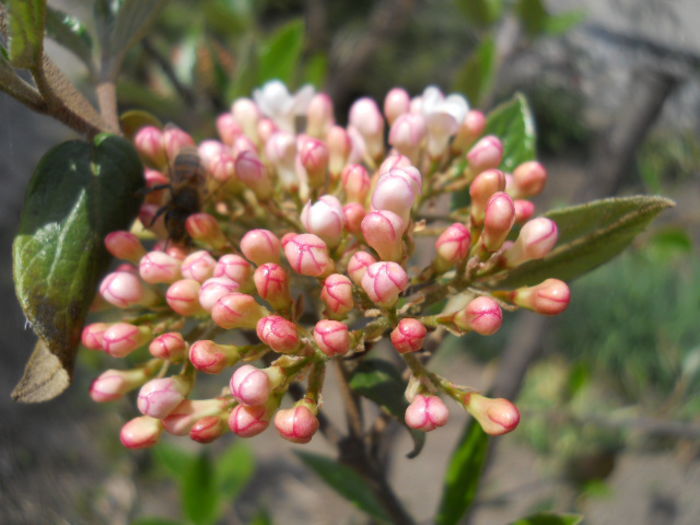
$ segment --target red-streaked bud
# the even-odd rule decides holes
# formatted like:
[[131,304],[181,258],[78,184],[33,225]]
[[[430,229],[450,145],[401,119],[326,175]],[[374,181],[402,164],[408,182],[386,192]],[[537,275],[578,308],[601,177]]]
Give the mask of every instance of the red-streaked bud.
[[[146,186],[149,190],[144,197],[144,202],[161,206],[166,195],[166,188],[162,187],[170,184],[170,179],[163,173],[154,169],[146,168],[144,171],[144,177],[146,184]],[[153,189],[157,187],[161,189]]]
[[365,251],[358,251],[353,254],[348,262],[347,271],[349,276],[356,285],[361,286],[362,280],[366,272],[368,267],[377,262],[376,257]]
[[214,277],[225,277],[239,284],[244,292],[250,283],[250,278],[253,272],[253,267],[247,260],[239,255],[233,254],[228,254],[221,256],[214,270]]
[[254,406],[238,405],[232,410],[228,421],[229,427],[237,436],[245,438],[252,437],[261,433],[269,426],[270,416],[265,406]]
[[353,309],[352,283],[348,277],[338,273],[329,275],[325,280],[321,293],[321,298],[326,306],[328,315],[342,317]]
[[212,277],[217,262],[207,251],[201,250],[188,255],[182,263],[181,270],[183,277],[194,280],[201,283]]
[[217,157],[223,152],[221,151],[228,150],[230,154],[230,149],[226,147],[226,145],[221,142],[214,140],[204,140],[199,145],[197,149],[198,155],[202,163],[205,167],[208,170]]
[[[381,164],[378,171],[380,176],[394,169],[401,168],[406,168],[410,167],[416,169],[412,164],[410,159],[406,156],[393,149],[388,156],[384,160]],[[419,175],[419,184],[420,182],[420,173]]]
[[518,166],[513,173],[513,197],[518,198],[529,197],[537,195],[542,191],[546,183],[548,175],[545,167],[537,161],[528,161]]
[[471,234],[468,228],[462,223],[454,223],[446,228],[438,238],[435,243],[435,248],[440,260],[451,265],[456,264],[464,260],[468,257],[471,245]]
[[470,301],[466,307],[456,313],[453,318],[454,324],[464,331],[468,331],[472,330],[481,335],[491,335],[495,333],[500,329],[503,319],[502,309],[494,299],[484,296],[480,296]]
[[292,301],[289,284],[289,277],[287,273],[279,264],[273,263],[267,263],[258,267],[255,272],[253,277],[257,292],[260,297],[270,303],[275,309],[282,310],[290,306]]
[[237,98],[233,104],[231,110],[232,115],[242,128],[244,132],[251,140],[256,141],[258,137],[257,134],[257,128],[258,122],[261,117],[260,111],[256,103],[252,100],[248,98]]
[[208,443],[212,442],[223,435],[228,429],[226,419],[219,415],[215,416],[208,416],[198,420],[193,426],[189,434],[191,439],[200,443]]
[[392,124],[389,137],[389,143],[401,153],[407,156],[415,161],[422,146],[426,135],[427,130],[424,117],[419,114],[406,113],[402,115]]
[[498,250],[506,239],[515,221],[515,210],[512,198],[506,192],[496,192],[489,200],[486,211],[482,235],[480,240],[484,247],[490,252]]
[[550,278],[535,286],[519,288],[511,293],[511,299],[518,305],[535,311],[538,313],[546,315],[556,315],[561,313],[568,307],[570,300],[570,291],[568,285],[564,282],[558,279]]
[[141,157],[154,166],[161,167],[165,166],[167,162],[163,139],[163,133],[159,128],[152,126],[145,126],[138,131],[134,137],[134,144]]
[[313,333],[314,339],[323,353],[330,357],[338,356],[346,354],[350,350],[351,340],[349,330],[346,324],[338,321],[325,319],[320,321],[315,325]]
[[110,355],[114,357],[125,357],[148,342],[152,337],[152,332],[150,328],[145,326],[139,326],[128,323],[120,322],[112,325],[103,333],[103,346],[105,351]]
[[94,402],[107,402],[119,399],[129,392],[139,387],[148,380],[148,375],[143,367],[129,370],[120,370],[110,369],[105,371],[92,382],[90,389],[90,395]]
[[238,154],[235,163],[235,172],[237,177],[249,188],[253,191],[258,199],[264,201],[269,199],[273,193],[273,186],[267,169],[256,153],[251,150],[247,150]]
[[142,414],[160,419],[167,417],[184,399],[188,395],[191,388],[191,384],[183,378],[179,376],[171,376],[173,377],[158,378],[152,379],[142,386],[138,394],[137,405]]
[[261,341],[278,353],[292,353],[298,350],[301,343],[296,324],[278,315],[270,315],[260,319],[257,324],[256,330],[257,334]]
[[235,292],[221,297],[216,303],[211,311],[212,318],[216,324],[223,328],[228,329],[238,328],[247,329],[251,329],[255,328],[259,320],[267,314],[267,310],[255,300],[253,296],[246,294]]
[[105,238],[104,242],[107,250],[116,258],[133,262],[137,262],[147,252],[139,239],[133,234],[127,231],[122,230],[109,233]]
[[405,318],[400,320],[392,332],[390,337],[393,345],[400,353],[404,353],[415,352],[419,350],[423,347],[424,340],[427,334],[427,329],[419,320],[412,318]]
[[369,212],[362,221],[361,228],[364,237],[367,243],[378,253],[381,260],[392,261],[399,261],[403,255],[403,246],[402,237],[406,227],[406,224],[402,218],[394,212],[386,210]]
[[299,160],[305,171],[306,171],[308,184],[312,188],[319,188],[325,184],[329,161],[329,151],[328,147],[323,141],[307,136],[301,136],[297,142]]
[[199,302],[200,283],[192,279],[182,279],[171,284],[166,292],[166,301],[171,309],[182,316],[195,316],[204,313],[204,310]]
[[493,135],[488,135],[479,140],[470,150],[467,154],[467,158],[471,171],[476,174],[486,170],[499,167],[503,156],[503,145],[499,138]]
[[184,399],[166,418],[162,420],[165,430],[174,435],[183,436],[189,433],[197,421],[205,417],[220,415],[226,406],[226,400],[219,398],[214,399],[196,400]]
[[216,124],[217,131],[222,142],[230,146],[232,145],[235,139],[243,133],[243,129],[236,120],[232,113],[224,113],[217,117]]
[[111,325],[107,323],[99,322],[86,325],[83,329],[81,335],[81,343],[87,348],[93,350],[104,350],[104,333]]
[[335,123],[333,102],[330,96],[325,93],[317,93],[312,98],[307,109],[307,127],[306,131],[308,135],[320,138],[325,137],[328,131]]
[[160,283],[172,283],[181,278],[181,260],[171,256],[161,251],[152,251],[145,254],[141,259],[139,263],[139,275],[145,282],[153,284]]
[[131,272],[123,271],[117,271],[107,275],[102,281],[99,288],[101,296],[107,301],[118,308],[127,308],[136,305],[152,305],[156,298],[153,291],[145,287],[139,278]]
[[446,424],[449,416],[449,412],[447,406],[438,396],[418,394],[413,400],[405,412],[405,422],[411,428],[427,432],[433,430]]
[[195,342],[190,346],[189,353],[189,359],[196,369],[202,372],[210,374],[219,374],[224,368],[235,365],[241,357],[238,347],[234,345],[228,345],[218,344],[210,340],[200,340]]
[[248,406],[257,406],[264,405],[267,401],[271,393],[273,386],[267,373],[260,369],[248,364],[246,364],[237,369],[232,376],[229,385],[232,395],[241,403]]
[[404,176],[405,171],[397,168],[386,173],[380,177],[374,189],[372,196],[372,208],[376,210],[385,210],[390,211],[397,215],[407,224],[411,210],[418,194],[415,189],[415,185],[408,176]]
[[183,148],[196,145],[192,137],[187,133],[176,127],[168,127],[163,132],[163,143],[168,159],[172,162]]
[[215,248],[220,249],[227,245],[227,241],[216,218],[210,214],[202,212],[190,215],[187,219],[185,224],[188,234],[195,240],[212,246]]
[[362,221],[364,218],[367,212],[363,205],[358,202],[352,202],[343,206],[343,213],[345,221],[345,227],[347,231],[356,234],[360,234]]
[[264,229],[255,229],[247,232],[241,240],[240,244],[241,250],[246,257],[258,265],[270,262],[275,263],[280,263],[280,258],[281,244],[279,239],[275,234],[268,230]]
[[133,419],[126,423],[122,428],[120,432],[120,441],[126,447],[132,449],[140,449],[154,446],[159,440],[164,428],[162,422],[158,419],[146,416],[141,416]]
[[350,164],[343,169],[342,176],[342,183],[346,196],[347,202],[356,202],[363,203],[371,186],[371,182],[366,168],[360,164]]
[[410,96],[406,90],[402,88],[396,87],[390,90],[385,97],[383,105],[384,114],[391,126],[400,116],[409,112],[410,108]]
[[370,265],[362,278],[362,287],[372,301],[380,306],[386,307],[390,307],[394,305],[398,299],[398,297],[408,286],[409,279],[405,271],[398,263],[392,262],[381,261]]
[[504,191],[506,187],[506,179],[505,175],[502,171],[495,169],[490,169],[480,173],[471,184],[469,189],[471,201],[470,210],[470,214],[473,222],[478,225],[482,224],[485,216],[487,206],[490,199],[495,193]]
[[259,139],[264,145],[269,140],[272,135],[279,131],[279,128],[275,121],[269,118],[264,117],[259,121],[257,126]]
[[542,258],[548,254],[555,246],[558,238],[558,229],[556,223],[548,218],[541,217],[529,221],[523,226],[519,233],[517,240],[504,253],[505,262],[508,267],[514,267],[529,260]]
[[518,426],[520,419],[520,413],[516,406],[509,400],[502,398],[491,399],[474,392],[465,395],[464,401],[464,405],[468,412],[478,421],[482,428],[487,434],[496,436],[508,433],[514,430]]
[[187,347],[187,345],[181,333],[177,332],[168,332],[160,335],[151,341],[149,348],[151,355],[157,358],[169,360],[178,360],[184,357]]
[[316,277],[322,277],[331,273],[334,268],[334,264],[329,254],[328,248],[324,241],[314,234],[298,234],[288,240],[284,246],[285,255],[292,269],[299,274]]
[[329,154],[329,169],[331,174],[335,179],[343,170],[348,161],[351,154],[353,145],[352,140],[347,131],[342,126],[332,126],[329,130],[326,136],[326,142],[328,146]]
[[522,199],[514,199],[515,215],[515,223],[522,223],[532,218],[535,213],[536,209],[535,205],[531,201]]
[[345,218],[343,212],[343,207],[336,197],[329,195],[322,195],[316,203],[307,202],[303,209],[300,217],[305,229],[310,233],[314,234],[324,240],[329,247],[335,247],[340,241],[342,237],[345,223]]
[[278,131],[272,135],[266,144],[265,150],[269,161],[276,169],[279,181],[286,190],[292,192],[298,191],[300,182],[295,167],[297,150],[296,139],[294,135],[285,131]]
[[210,312],[218,300],[223,296],[240,290],[240,284],[225,277],[213,277],[203,282],[199,292],[199,303],[205,311]]
[[214,180],[220,183],[225,183],[235,178],[235,157],[230,149],[224,146],[207,164],[207,170]]
[[139,220],[145,229],[147,229],[155,234],[159,238],[167,237],[167,231],[165,227],[163,214],[157,217],[157,215],[162,206],[155,204],[146,202],[140,207],[138,215]]
[[[236,137],[231,148],[231,152],[235,160],[243,153],[246,152],[251,152],[256,159],[258,155],[258,150],[256,145],[247,135],[243,135]],[[235,171],[235,165],[234,168]]]
[[353,128],[357,130],[364,140],[369,156],[373,159],[377,159],[383,154],[384,148],[384,120],[376,102],[368,97],[362,97],[354,102],[350,109],[349,116],[349,123]]
[[486,117],[481,111],[475,110],[471,110],[467,112],[454,140],[451,145],[452,152],[458,154],[463,152],[477,140],[482,135],[485,130],[487,121]]
[[169,240],[163,240],[158,242],[154,245],[153,250],[163,252],[170,256],[182,261],[185,259],[190,252],[188,248],[181,244],[177,244]]
[[279,410],[275,415],[274,422],[275,426],[282,437],[287,440],[292,442],[301,444],[308,443],[319,428],[319,422],[315,414],[306,405],[299,405],[292,408]]

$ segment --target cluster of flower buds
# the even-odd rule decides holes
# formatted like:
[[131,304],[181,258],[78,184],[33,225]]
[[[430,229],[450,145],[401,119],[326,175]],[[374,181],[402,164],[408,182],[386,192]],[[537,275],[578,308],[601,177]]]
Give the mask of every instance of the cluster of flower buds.
[[[500,329],[504,309],[527,308],[546,315],[562,313],[570,301],[567,284],[553,278],[529,287],[502,289],[497,285],[512,268],[547,255],[557,243],[557,224],[545,217],[534,218],[535,206],[527,199],[541,192],[548,174],[538,161],[525,162],[509,173],[502,172],[504,145],[499,137],[487,133],[487,118],[456,94],[446,96],[433,86],[412,99],[404,89],[392,88],[381,105],[369,98],[360,98],[350,108],[347,127],[336,124],[332,98],[307,87],[292,95],[283,84],[274,80],[255,92],[253,99],[239,99],[216,121],[219,137],[198,142],[177,127],[142,127],[134,137],[150,189],[133,230],[112,232],[104,239],[107,250],[122,263],[101,282],[95,316],[112,306],[122,311],[118,317],[112,313],[83,328],[83,345],[129,363],[103,372],[90,387],[94,401],[112,401],[134,391],[140,416],[124,425],[120,439],[129,448],[153,446],[164,431],[207,443],[230,431],[247,438],[265,430],[271,421],[283,438],[298,443],[307,443],[318,429],[325,367],[332,359],[351,369],[386,335],[409,371],[405,424],[427,432],[447,423],[448,409],[442,398],[451,398],[470,413],[488,433],[496,435],[514,430],[521,416],[509,400],[489,398],[430,371],[426,363],[445,333],[492,335]],[[469,193],[469,207],[444,212],[441,196],[456,192]],[[208,396],[194,387],[199,374],[223,374],[225,379]],[[297,396],[291,402],[284,398],[294,383]],[[435,250],[416,250],[427,238]]]

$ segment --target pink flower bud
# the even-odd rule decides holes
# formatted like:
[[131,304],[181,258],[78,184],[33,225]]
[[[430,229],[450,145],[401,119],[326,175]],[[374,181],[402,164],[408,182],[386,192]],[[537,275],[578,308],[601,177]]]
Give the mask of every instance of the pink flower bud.
[[243,129],[244,133],[252,140],[257,140],[257,128],[258,122],[261,116],[258,106],[253,100],[246,98],[239,98],[232,104],[231,112],[233,116]]
[[216,261],[207,251],[201,250],[191,253],[182,263],[181,270],[183,277],[194,280],[200,283],[212,277]]
[[405,318],[400,320],[398,324],[391,333],[391,340],[394,347],[401,353],[415,352],[419,350],[423,347],[424,340],[427,334],[427,329],[419,320],[411,318]]
[[235,178],[235,157],[232,151],[229,148],[225,147],[215,154],[206,165],[208,173],[212,176],[214,180],[220,183],[225,183]]
[[204,417],[206,417],[220,414],[225,407],[225,401],[219,397],[215,399],[197,400],[184,399],[162,422],[165,428],[168,432],[174,435],[183,436],[190,432],[196,422]]
[[402,115],[409,112],[410,108],[410,97],[407,91],[402,88],[395,87],[390,90],[385,97],[383,106],[384,112],[389,124],[393,125],[396,120]]
[[217,263],[214,270],[214,277],[225,277],[239,284],[244,291],[247,286],[250,278],[253,272],[253,267],[248,261],[239,255],[233,254],[226,254],[221,257]]
[[259,296],[270,303],[276,309],[283,310],[289,307],[292,301],[289,285],[289,278],[286,271],[279,265],[275,263],[266,263],[257,268],[254,274],[254,281]]
[[285,255],[293,270],[300,274],[315,277],[321,277],[328,274],[333,271],[334,264],[329,255],[328,247],[322,239],[313,234],[299,234],[290,238],[284,247]]
[[417,195],[411,180],[402,175],[404,170],[395,169],[381,176],[375,187],[372,197],[372,205],[373,209],[390,211],[399,216],[405,224],[409,221],[411,209],[416,199]]
[[94,380],[90,388],[90,395],[94,402],[107,402],[116,400],[121,398],[127,393],[142,385],[148,378],[143,368],[128,370],[116,370],[112,369],[104,371],[101,375]]
[[[253,157],[258,158],[258,150],[255,144],[247,135],[243,135],[236,137],[231,148],[231,152],[234,159],[237,159],[242,153],[247,152],[251,153]],[[235,170],[235,164],[234,166],[234,172]]]
[[141,416],[133,419],[126,423],[122,428],[120,434],[121,443],[126,447],[132,449],[138,449],[147,448],[155,445],[159,440],[163,430],[163,423],[158,419],[146,416]]
[[247,232],[241,240],[240,244],[241,250],[248,259],[259,265],[269,262],[276,263],[280,263],[280,256],[281,244],[277,236],[269,230],[263,229],[255,229]]
[[151,355],[157,358],[169,360],[178,360],[184,356],[187,345],[181,333],[177,332],[168,332],[160,335],[151,341],[149,348]]
[[453,265],[464,260],[468,257],[471,244],[471,235],[469,230],[463,223],[454,223],[446,228],[436,241],[435,245],[436,251],[440,259],[448,263]]
[[462,153],[482,135],[486,128],[487,121],[486,117],[481,111],[475,110],[469,110],[466,115],[451,146],[451,150],[455,153]]
[[217,374],[227,367],[233,365],[240,360],[241,355],[238,349],[235,345],[226,345],[218,344],[210,340],[199,340],[192,344],[189,351],[189,360],[198,371],[211,374]]
[[367,148],[367,152],[371,158],[376,159],[383,153],[384,145],[384,121],[378,106],[375,101],[367,97],[362,97],[354,102],[350,109],[349,118],[349,124],[358,131],[364,140]]
[[304,405],[299,405],[293,408],[280,410],[276,413],[274,421],[276,427],[281,436],[285,439],[295,443],[308,443],[319,428],[319,422],[317,418],[309,408]]
[[513,431],[518,426],[520,419],[520,414],[516,406],[510,401],[503,398],[491,399],[474,392],[465,395],[465,407],[470,413],[479,423],[484,431],[490,435],[501,435]]
[[242,404],[250,406],[256,406],[263,405],[267,402],[272,390],[272,385],[268,376],[265,372],[251,365],[246,364],[236,370],[232,376],[229,384],[232,395]]
[[333,247],[337,245],[340,241],[343,233],[345,220],[342,206],[336,197],[329,195],[322,195],[316,203],[307,202],[302,211],[301,216],[301,221],[305,228],[308,232],[316,235],[325,241],[328,246]]
[[362,278],[362,287],[373,302],[380,306],[386,307],[390,307],[394,305],[398,299],[398,297],[408,286],[408,277],[404,269],[398,263],[381,261],[373,264],[367,268],[366,272]]
[[102,281],[99,288],[103,298],[113,305],[120,308],[126,308],[140,304],[152,304],[155,298],[153,292],[145,288],[143,284],[139,278],[131,272],[121,271],[109,273]]
[[424,117],[419,114],[405,113],[396,119],[391,128],[389,138],[389,143],[401,153],[416,161],[419,152],[423,144],[427,131]]
[[222,151],[229,150],[226,145],[221,142],[214,140],[204,140],[199,145],[197,149],[198,155],[202,163],[206,168],[208,170],[217,157],[221,154]]
[[473,330],[475,332],[482,335],[491,335],[497,332],[500,328],[502,324],[503,316],[501,308],[495,300],[489,297],[481,296],[470,301],[467,306],[455,314],[453,321],[459,328],[465,331]]
[[257,334],[261,341],[278,353],[292,353],[299,349],[300,345],[300,340],[296,324],[278,315],[272,315],[262,318],[258,321],[256,329]]
[[361,230],[366,241],[379,255],[381,260],[399,261],[403,255],[403,246],[402,237],[406,227],[404,220],[396,213],[386,210],[369,212],[364,218],[361,224]]
[[157,213],[162,208],[157,204],[146,203],[145,203],[140,207],[138,216],[139,220],[143,227],[154,233],[159,238],[167,237],[167,231],[164,222],[164,216],[162,215],[156,218]]
[[339,321],[322,319],[315,325],[313,333],[314,339],[323,353],[330,357],[344,355],[350,350],[351,342],[350,334],[347,325]]
[[345,227],[347,231],[357,235],[361,233],[361,224],[366,214],[366,210],[363,205],[357,202],[352,202],[343,206],[343,211]]
[[542,191],[546,183],[548,175],[547,171],[543,165],[536,161],[528,161],[518,166],[513,173],[513,183],[514,189],[513,194],[515,198],[529,197],[537,195]]
[[534,203],[528,200],[518,199],[514,200],[515,214],[515,222],[520,223],[524,222],[530,219],[534,214],[536,209]]
[[503,155],[503,146],[499,138],[493,135],[489,135],[479,140],[470,150],[467,155],[469,166],[473,173],[480,173],[485,170],[493,168],[498,168],[501,163]]
[[111,325],[107,323],[98,322],[87,325],[83,328],[81,335],[81,343],[87,348],[93,350],[104,350],[104,333]]
[[325,183],[329,160],[329,151],[327,145],[320,140],[307,136],[302,138],[298,142],[298,150],[299,160],[307,175],[309,186],[312,188],[319,188]]
[[348,202],[356,202],[363,203],[371,186],[371,182],[366,168],[360,164],[350,164],[343,169],[342,176],[342,183]]
[[148,342],[152,337],[151,329],[145,326],[138,326],[128,323],[120,322],[112,325],[103,333],[103,346],[105,351],[110,355],[114,357],[125,357]]
[[556,223],[550,219],[542,217],[528,221],[521,229],[517,239],[513,245],[505,251],[504,255],[507,267],[514,267],[529,260],[542,258],[548,254],[555,246],[558,238],[558,229]]
[[235,172],[237,177],[248,187],[253,191],[259,200],[267,200],[273,195],[273,186],[266,167],[259,158],[256,152],[248,150],[238,154],[235,161]]
[[228,423],[232,432],[243,438],[252,437],[261,433],[268,427],[270,421],[268,412],[265,406],[254,406],[238,405],[232,411],[229,417]]
[[171,284],[166,292],[166,301],[171,309],[182,316],[196,316],[205,313],[199,301],[200,283],[192,279],[182,279]]
[[448,419],[449,413],[448,409],[444,402],[437,396],[419,394],[414,399],[406,410],[405,415],[405,422],[411,428],[428,432],[445,425]]
[[[148,191],[144,198],[144,202],[161,206],[166,195],[166,188],[162,187],[170,184],[170,179],[162,172],[148,168],[144,169],[144,177]],[[156,187],[160,187],[160,189],[155,189]]]
[[535,311],[538,313],[546,315],[556,315],[561,313],[568,307],[570,300],[570,291],[568,285],[564,282],[558,279],[550,278],[535,286],[520,288],[512,292],[512,299],[518,305]]
[[225,277],[214,277],[206,280],[202,285],[199,291],[199,303],[205,311],[210,312],[218,300],[223,296],[240,290],[240,284]]
[[329,276],[325,279],[321,294],[321,298],[326,306],[329,315],[341,317],[352,310],[354,305],[352,293],[352,283],[349,278],[344,275],[335,273]]
[[126,260],[133,262],[137,262],[146,252],[140,240],[133,234],[127,231],[116,231],[107,235],[104,240],[107,251],[116,258]]
[[258,123],[258,135],[260,140],[263,144],[267,142],[273,134],[279,131],[279,127],[272,119],[268,118],[262,118]]
[[[412,168],[417,171],[417,170],[412,164],[410,159],[406,156],[393,149],[381,164],[378,171],[381,176],[394,169],[401,168]],[[420,173],[418,171],[418,177],[419,189],[421,182]]]
[[342,172],[350,157],[353,145],[352,140],[348,133],[343,127],[337,126],[332,126],[329,130],[326,136],[326,141],[329,151],[329,169],[334,179]]
[[145,126],[138,131],[134,137],[134,144],[141,157],[152,165],[159,167],[165,166],[167,162],[163,139],[163,134],[159,128],[152,126]]
[[307,109],[307,134],[314,137],[325,137],[328,131],[335,123],[333,103],[331,98],[328,94],[322,93],[317,93],[312,98]]
[[276,169],[279,181],[286,190],[292,192],[298,191],[299,185],[299,178],[296,173],[295,169],[295,165],[297,150],[296,140],[294,135],[285,131],[278,131],[272,135],[266,145],[266,152],[268,160]]
[[190,135],[177,127],[169,127],[164,130],[162,137],[163,137],[163,143],[168,159],[172,162],[183,148],[196,145],[194,141]]
[[200,443],[210,443],[223,435],[227,428],[226,420],[219,416],[208,416],[199,420],[195,423],[190,431],[190,437],[191,439]]
[[161,251],[151,251],[144,255],[139,262],[139,274],[144,281],[151,284],[160,283],[172,283],[181,278],[181,261]]
[[163,419],[178,406],[189,393],[191,386],[186,380],[179,376],[152,379],[144,385],[139,392],[137,403],[138,409],[145,415],[159,419]]
[[188,233],[192,239],[212,246],[215,248],[223,248],[228,243],[222,231],[218,221],[215,217],[207,213],[197,213],[189,216],[186,221],[185,225]]
[[347,272],[350,277],[356,285],[361,286],[362,280],[366,272],[368,267],[377,262],[377,260],[369,253],[365,251],[358,251],[352,255],[348,263]]
[[212,309],[211,314],[212,318],[216,324],[223,328],[228,329],[238,328],[247,329],[252,329],[256,327],[258,321],[267,314],[267,310],[262,306],[256,302],[253,296],[241,293],[235,292],[222,296],[216,303]]
[[189,253],[189,249],[185,246],[181,244],[177,244],[169,240],[160,241],[155,244],[153,250],[163,252],[170,256],[182,261],[186,258]]
[[500,248],[507,237],[515,221],[515,208],[511,197],[506,192],[496,192],[489,200],[486,211],[484,223],[484,227],[481,239],[482,244],[490,253]]
[[470,186],[470,195],[471,199],[470,214],[474,223],[478,225],[482,224],[485,216],[486,210],[489,200],[495,193],[504,191],[506,186],[506,178],[502,171],[495,169],[490,169],[480,173],[474,180]]
[[217,118],[216,123],[217,131],[222,142],[230,146],[234,143],[235,138],[243,134],[243,130],[236,120],[232,113],[223,113]]

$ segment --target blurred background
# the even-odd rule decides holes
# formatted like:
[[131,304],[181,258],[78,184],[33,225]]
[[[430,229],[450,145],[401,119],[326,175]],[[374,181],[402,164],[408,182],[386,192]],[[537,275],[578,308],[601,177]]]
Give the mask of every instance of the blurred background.
[[[500,439],[469,523],[479,525],[506,523],[537,509],[583,512],[589,524],[696,524],[700,515],[700,267],[697,246],[700,234],[700,4],[694,0],[357,0],[350,2],[314,0],[170,0],[147,38],[130,52],[118,88],[121,109],[142,108],[189,131],[198,139],[214,136],[214,116],[270,78],[281,78],[293,89],[309,82],[334,96],[338,120],[344,124],[351,101],[366,94],[380,101],[390,88],[401,85],[417,96],[427,84],[467,94],[472,106],[486,111],[519,90],[527,95],[537,122],[539,154],[551,174],[547,189],[537,202],[539,210],[614,195],[657,193],[677,200],[677,207],[665,214],[620,257],[573,283],[570,310],[552,321],[513,313],[496,337],[451,339],[434,362],[457,382],[517,395],[524,420],[516,433]],[[132,402],[98,407],[86,393],[103,362],[83,351],[72,388],[55,401],[35,406],[14,404],[9,395],[35,342],[15,299],[11,279],[11,248],[26,183],[39,158],[49,147],[74,135],[68,129],[0,94],[0,150],[4,187],[0,195],[0,278],[2,367],[0,377],[0,523],[129,524],[149,515],[164,519],[147,523],[184,523],[181,498],[205,497],[209,486],[193,489],[183,473],[194,462],[216,470],[222,457],[231,458],[233,485],[212,500],[220,523],[363,523],[364,517],[309,472],[272,433],[241,444],[229,436],[208,447],[210,458],[200,455],[201,446],[166,443],[154,452],[127,452],[118,442],[119,426],[133,415]],[[468,416],[454,410],[449,426],[428,436],[426,448],[416,460],[405,459],[411,444],[399,434],[392,478],[403,501],[423,523],[429,523],[438,502],[444,468]],[[87,86],[87,71],[73,55],[53,44],[47,50],[78,85]],[[91,25],[91,2],[65,0],[48,3]],[[334,452],[317,437],[310,447],[330,455]],[[331,415],[339,400],[329,391],[326,402]]]

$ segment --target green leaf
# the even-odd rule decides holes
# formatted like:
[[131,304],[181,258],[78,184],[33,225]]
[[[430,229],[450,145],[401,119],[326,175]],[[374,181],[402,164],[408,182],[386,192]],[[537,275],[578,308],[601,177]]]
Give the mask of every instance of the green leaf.
[[141,110],[130,110],[123,113],[120,117],[120,127],[127,138],[132,139],[138,130],[146,126],[154,126],[160,128],[164,127],[159,119],[147,111]]
[[663,210],[676,204],[669,199],[653,196],[635,196],[629,197],[603,199],[580,205],[549,212],[545,215],[554,220],[559,228],[559,243],[552,252],[542,259],[527,262],[506,273],[496,277],[493,287],[509,289],[527,285],[533,285],[551,277],[569,281],[588,272],[619,254]]
[[46,14],[46,4],[44,0],[8,0],[9,26],[8,30],[9,42],[9,59],[15,67],[30,69],[37,67],[42,63],[44,28]]
[[272,525],[273,523],[271,516],[267,510],[263,508],[264,509],[260,509],[253,519],[250,525]]
[[216,489],[214,481],[214,468],[207,452],[203,451],[191,464],[183,477],[182,490],[182,503],[185,516],[196,525],[206,525],[215,523],[219,515],[220,503],[220,494]]
[[81,21],[74,17],[51,7],[47,5],[46,24],[47,35],[52,39],[69,50],[84,62],[90,71],[93,71],[92,50],[92,39],[87,29]]
[[194,455],[168,443],[162,442],[152,449],[154,459],[156,464],[176,479],[181,480],[188,471],[191,465],[195,459]]
[[495,134],[503,141],[504,153],[501,167],[504,171],[511,172],[523,162],[535,159],[536,155],[536,133],[531,111],[526,99],[522,94],[518,93],[510,100],[496,107],[489,113],[486,130],[486,134]]
[[454,86],[455,91],[462,92],[466,94],[471,104],[478,107],[490,90],[493,84],[496,61],[496,47],[493,38],[489,36],[482,40],[478,47],[470,56],[462,68],[458,73]]
[[52,399],[68,386],[82,327],[98,283],[111,258],[103,245],[104,236],[111,231],[128,228],[139,210],[144,182],[141,163],[133,146],[124,139],[109,135],[98,135],[93,142],[70,141],[53,148],[42,158],[29,183],[20,220],[20,226],[13,245],[13,265],[15,289],[22,309],[41,343],[27,365],[24,375],[12,395],[20,401],[33,402]]
[[573,10],[567,12],[555,15],[550,15],[546,24],[546,32],[551,35],[556,36],[564,34],[576,26],[580,24],[586,19],[587,15],[584,11]]
[[328,72],[328,59],[327,54],[323,52],[320,52],[315,54],[311,57],[306,65],[304,77],[304,83],[308,83],[321,90],[325,85]]
[[458,0],[457,4],[470,23],[478,27],[490,26],[500,19],[503,8],[503,0]]
[[253,453],[247,445],[242,441],[236,441],[225,453],[217,458],[215,469],[215,482],[219,491],[226,500],[234,501],[250,480],[255,470],[255,462]]
[[436,521],[437,525],[449,525],[456,524],[471,506],[477,494],[485,464],[488,456],[489,438],[476,421],[470,420],[460,441],[452,456],[446,473],[444,487]]
[[518,0],[515,10],[526,32],[532,36],[537,35],[545,31],[549,17],[549,14],[542,0]]
[[260,73],[259,82],[265,82],[277,78],[289,86],[294,79],[294,73],[299,63],[304,41],[305,26],[303,20],[294,20],[284,25],[272,34],[263,45],[260,52]]
[[397,369],[389,362],[379,359],[366,359],[354,371],[349,384],[353,390],[371,400],[386,410],[408,429],[414,441],[414,449],[406,456],[412,458],[416,457],[424,446],[426,437],[424,432],[411,429],[404,423],[404,414],[408,404],[404,396],[406,385]]
[[340,494],[366,513],[378,519],[389,522],[389,518],[381,505],[369,488],[367,481],[354,470],[329,458],[313,453],[295,451],[298,457],[311,469],[319,475],[323,480]]
[[165,518],[153,517],[143,517],[131,522],[131,525],[187,525],[182,522]]
[[573,514],[559,514],[543,512],[526,517],[511,523],[511,525],[577,525],[582,522],[583,518],[582,516]]

